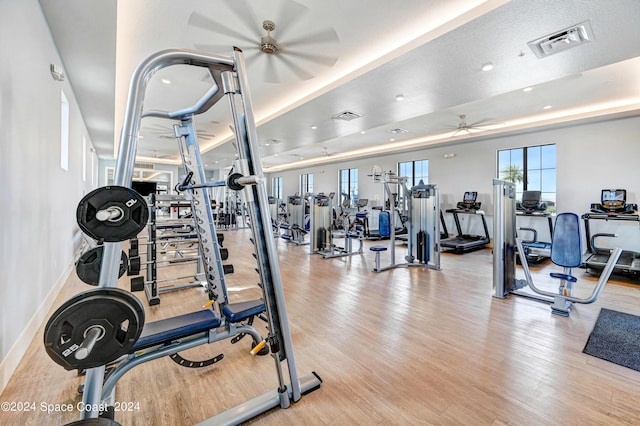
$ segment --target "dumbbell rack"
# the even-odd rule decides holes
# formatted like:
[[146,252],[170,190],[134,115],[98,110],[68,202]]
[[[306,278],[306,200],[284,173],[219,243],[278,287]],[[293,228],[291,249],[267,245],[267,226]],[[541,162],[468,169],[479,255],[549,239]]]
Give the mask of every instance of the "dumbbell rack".
[[[193,277],[195,281],[159,287],[159,283],[167,281],[163,280],[158,280],[157,267],[157,245],[158,243],[157,236],[156,194],[149,194],[149,204],[150,208],[149,215],[149,220],[147,228],[148,233],[148,237],[146,257],[147,262],[146,269],[146,280],[139,277],[131,279],[131,290],[136,291],[141,290],[140,283],[150,306],[160,304],[160,293],[187,288],[200,287],[207,285],[202,269],[202,265],[201,261],[197,261],[197,270]],[[192,277],[176,277],[178,278],[167,279],[168,282]]]

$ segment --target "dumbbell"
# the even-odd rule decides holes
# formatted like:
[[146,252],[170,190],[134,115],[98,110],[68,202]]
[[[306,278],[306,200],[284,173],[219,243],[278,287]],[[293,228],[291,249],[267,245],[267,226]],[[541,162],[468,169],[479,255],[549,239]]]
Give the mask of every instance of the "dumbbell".
[[[148,238],[145,236],[141,236],[130,240],[129,257],[135,257],[140,255],[139,248],[139,239]],[[143,244],[147,245],[159,243],[183,243],[189,241],[186,239],[161,239],[159,240],[155,241],[151,240]],[[217,233],[217,237],[218,245],[222,248],[225,234]],[[197,239],[194,239],[194,242],[197,242]]]

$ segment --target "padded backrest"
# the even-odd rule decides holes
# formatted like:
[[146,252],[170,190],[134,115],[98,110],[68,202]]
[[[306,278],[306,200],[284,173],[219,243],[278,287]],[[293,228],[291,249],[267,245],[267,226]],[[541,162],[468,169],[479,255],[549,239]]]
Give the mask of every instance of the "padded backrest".
[[390,235],[390,213],[387,211],[381,211],[379,215],[379,233],[381,237],[389,237]]
[[563,267],[571,268],[580,266],[582,262],[582,252],[580,230],[580,221],[578,215],[571,213],[562,213],[557,215],[555,225],[552,241],[551,254],[551,259],[553,263]]

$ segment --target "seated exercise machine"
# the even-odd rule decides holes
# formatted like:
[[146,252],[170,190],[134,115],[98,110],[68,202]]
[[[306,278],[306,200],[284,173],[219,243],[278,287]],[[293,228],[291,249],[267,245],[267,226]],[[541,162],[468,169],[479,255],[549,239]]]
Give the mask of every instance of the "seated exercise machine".
[[[396,263],[396,242],[395,227],[391,225],[391,213],[385,210],[380,213],[379,225],[380,235],[389,238],[389,247],[383,246],[374,246],[369,249],[376,254],[374,272],[379,272],[398,267],[405,267],[420,266],[440,271],[440,252],[439,248],[440,238],[440,222],[439,191],[436,185],[421,183],[408,189],[405,195],[409,214],[406,222],[407,228],[407,254],[405,258],[406,263]],[[386,266],[381,266],[381,253],[390,251],[390,263]]]
[[[477,201],[477,192],[465,192],[463,201],[457,203],[456,208],[446,210],[447,213],[451,213],[453,216],[457,232],[456,236],[444,239],[440,243],[443,250],[460,254],[484,248],[490,243],[490,238],[484,212],[481,208],[481,203]],[[460,214],[479,216],[481,218],[484,235],[475,235],[463,233],[459,217]]]
[[[142,363],[165,356],[172,356],[184,350],[225,338],[239,339],[241,335],[250,334],[256,344],[254,352],[267,347],[275,361],[278,387],[203,422],[203,424],[239,424],[277,407],[287,408],[304,394],[320,387],[322,380],[314,373],[298,378],[285,303],[276,247],[272,234],[267,193],[262,168],[243,55],[237,47],[230,56],[175,49],[161,51],[146,58],[134,72],[130,88],[114,178],[114,186],[99,188],[83,198],[78,206],[77,217],[80,228],[93,239],[105,241],[98,288],[76,295],[60,307],[45,326],[45,348],[52,359],[68,369],[87,369],[83,393],[83,408],[80,424],[96,424],[100,406],[114,406],[116,382],[130,369]],[[191,200],[211,308],[146,324],[141,303],[135,296],[116,288],[122,241],[132,238],[144,229],[149,216],[145,200],[129,187],[135,163],[137,137],[141,119],[149,116],[175,120],[174,133],[179,144],[185,172],[194,174],[185,190],[191,191]],[[224,97],[229,100],[238,154],[233,173],[226,180],[232,190],[240,191],[247,205],[262,296],[259,300],[236,304],[229,303],[208,190],[211,185],[206,179],[192,116],[205,112]],[[159,69],[178,64],[207,68],[215,83],[194,106],[171,112],[152,110],[143,113],[144,94],[149,80]],[[254,315],[265,315],[268,335],[263,339],[248,322]],[[106,365],[118,361],[113,370],[105,376]]]
[[[587,249],[584,255],[584,265],[589,273],[599,274],[603,270],[610,256],[610,249],[602,248],[597,245],[597,238],[614,238],[618,236],[613,233],[596,233],[591,236],[591,220],[603,221],[607,224],[627,224],[635,222],[640,222],[640,218],[637,213],[637,205],[626,202],[626,189],[603,189],[601,193],[601,203],[592,204],[589,212],[582,215],[585,228]],[[614,268],[613,274],[624,276],[635,279],[640,279],[640,253],[624,249]],[[638,228],[637,224],[634,228]]]
[[[553,235],[553,221],[552,214],[547,211],[547,204],[541,201],[541,191],[532,190],[530,191],[524,191],[521,202],[516,204],[516,216],[522,221],[529,221],[528,226],[520,226],[517,231],[524,231],[531,234],[533,238],[527,239],[522,238],[522,243],[528,264],[539,264],[545,262],[550,258],[551,248],[551,239]],[[536,219],[545,219],[548,227],[549,235],[549,241],[541,241],[538,237],[538,231],[531,222]],[[520,252],[518,252],[518,257],[520,256]]]
[[[513,294],[552,304],[551,306],[552,313],[568,317],[573,303],[588,304],[595,302],[601,293],[613,270],[615,264],[621,253],[621,249],[617,248],[613,250],[596,286],[589,297],[579,298],[574,295],[574,284],[579,281],[572,273],[572,269],[582,265],[582,254],[579,216],[572,213],[562,213],[557,216],[552,240],[550,258],[553,263],[563,268],[563,272],[552,272],[549,276],[560,281],[557,292],[543,290],[534,283],[529,267],[526,256],[520,257],[525,279],[516,279],[515,251],[524,252],[521,239],[516,236],[515,220],[516,216],[515,187],[514,183],[494,179],[494,238],[493,261],[493,297],[503,299]],[[527,286],[532,292],[523,291]]]
[[310,243],[305,240],[310,228],[310,216],[306,213],[307,209],[307,202],[305,198],[297,195],[287,197],[287,211],[288,223],[281,222],[279,226],[285,231],[280,237],[287,241],[299,245],[305,245]]
[[[311,226],[310,237],[311,241],[310,248],[310,254],[322,254],[324,259],[354,255],[363,253],[363,226],[354,224],[356,222],[340,221],[345,228],[336,230],[335,225],[337,222],[334,217],[334,210],[332,204],[333,193],[328,196],[321,194],[316,195],[312,197],[312,204],[310,212],[311,222]],[[358,249],[354,250],[352,240],[356,240],[360,243]],[[344,237],[344,245],[338,246],[335,241]],[[357,200],[360,203],[362,199]],[[364,200],[366,206],[367,200]]]

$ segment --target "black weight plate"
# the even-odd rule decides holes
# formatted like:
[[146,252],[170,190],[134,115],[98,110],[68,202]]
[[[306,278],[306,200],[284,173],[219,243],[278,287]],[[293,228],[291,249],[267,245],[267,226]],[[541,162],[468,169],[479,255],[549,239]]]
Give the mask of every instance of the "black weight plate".
[[[88,235],[97,241],[114,242],[120,242],[135,237],[145,228],[149,215],[147,203],[143,197],[130,188],[118,186],[107,186],[96,189],[85,196],[79,203],[76,214],[79,227]],[[114,208],[122,212],[121,217],[116,220],[99,221],[96,217],[98,211]]]
[[[117,288],[96,288],[78,294],[70,299],[57,309],[48,321],[45,327],[44,338],[45,349],[47,353],[54,361],[68,370],[92,368],[107,364],[128,353],[139,337],[144,324],[144,309],[140,300],[128,292]],[[104,334],[96,343],[93,349],[85,359],[79,360],[75,358],[74,353],[84,340],[85,331],[92,326],[97,326],[104,329]]]
[[[76,271],[79,278],[85,283],[91,285],[99,285],[99,280],[103,251],[103,246],[98,246],[86,252],[81,256],[76,264]],[[119,277],[122,277],[127,270],[128,258],[124,250],[121,255],[121,260],[119,268]]]
[[140,256],[134,256],[136,257],[131,257],[129,260],[128,272],[128,276],[137,275],[141,274],[140,273],[141,265],[141,261]]

